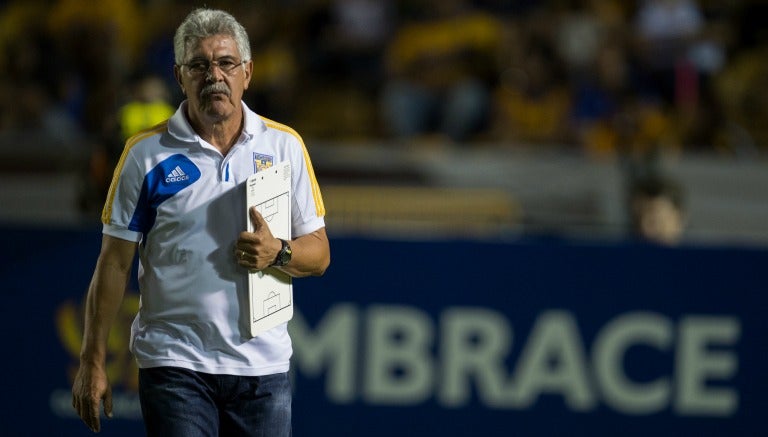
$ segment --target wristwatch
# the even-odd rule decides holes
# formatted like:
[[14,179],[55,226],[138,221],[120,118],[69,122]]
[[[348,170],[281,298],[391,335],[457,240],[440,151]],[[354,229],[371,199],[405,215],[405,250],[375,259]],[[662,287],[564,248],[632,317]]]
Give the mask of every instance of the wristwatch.
[[280,239],[282,246],[276,257],[275,261],[272,263],[271,267],[277,267],[284,266],[290,262],[292,258],[292,250],[287,240]]

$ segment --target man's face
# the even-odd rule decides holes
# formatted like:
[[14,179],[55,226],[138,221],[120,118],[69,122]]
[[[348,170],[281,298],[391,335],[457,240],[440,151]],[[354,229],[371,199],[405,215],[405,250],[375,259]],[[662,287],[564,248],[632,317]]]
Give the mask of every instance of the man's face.
[[637,217],[640,237],[644,239],[658,243],[667,244],[674,244],[678,242],[682,235],[685,221],[683,213],[679,209],[670,199],[661,196],[659,197],[645,197],[635,200],[634,204],[635,212]]
[[[176,78],[189,101],[188,112],[191,121],[204,124],[223,122],[241,111],[241,100],[244,92],[248,87],[252,71],[252,62],[248,61],[243,66],[238,64],[242,63],[237,45],[232,37],[225,35],[215,35],[201,40],[188,56],[185,64],[174,68]],[[228,66],[235,66],[231,70],[226,71]]]

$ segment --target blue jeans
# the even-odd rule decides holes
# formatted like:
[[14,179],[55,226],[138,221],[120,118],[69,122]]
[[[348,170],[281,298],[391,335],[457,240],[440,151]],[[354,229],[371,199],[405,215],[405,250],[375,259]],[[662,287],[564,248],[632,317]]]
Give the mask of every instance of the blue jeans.
[[161,367],[139,370],[139,392],[142,412],[148,437],[207,437],[224,436],[287,437],[291,435],[291,391],[289,378],[287,373],[254,377],[207,374],[179,368]]

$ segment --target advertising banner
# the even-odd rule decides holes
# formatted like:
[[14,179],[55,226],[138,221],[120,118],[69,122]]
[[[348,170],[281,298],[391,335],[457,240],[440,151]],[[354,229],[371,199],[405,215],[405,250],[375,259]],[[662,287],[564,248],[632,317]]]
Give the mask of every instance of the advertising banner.
[[[294,280],[296,311],[290,325],[293,341],[294,435],[299,436],[634,435],[765,435],[768,382],[768,329],[761,320],[768,309],[765,290],[768,249],[689,247],[667,248],[641,245],[535,241],[496,243],[460,241],[392,241],[331,238],[332,264],[324,277]],[[3,287],[2,321],[7,340],[2,367],[6,388],[2,403],[7,435],[92,435],[71,409],[71,383],[78,361],[85,294],[101,243],[99,230],[3,229],[0,275]],[[101,436],[143,436],[134,363],[128,351],[128,329],[140,301],[133,281],[110,337],[109,375],[114,388],[115,418],[103,421]]]

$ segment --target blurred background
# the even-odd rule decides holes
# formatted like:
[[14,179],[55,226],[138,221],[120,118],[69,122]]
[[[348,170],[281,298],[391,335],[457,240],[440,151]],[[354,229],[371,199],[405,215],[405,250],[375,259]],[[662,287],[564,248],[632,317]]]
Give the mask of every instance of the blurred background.
[[[206,5],[228,9],[247,26],[253,45],[254,76],[245,100],[256,112],[296,128],[308,146],[329,207],[329,231],[334,234],[431,234],[492,237],[530,235],[618,239],[634,237],[638,230],[636,192],[677,193],[675,208],[683,214],[678,240],[764,245],[768,240],[768,172],[764,171],[768,141],[768,40],[763,23],[767,6],[762,1],[654,0],[641,1],[421,0],[290,0],[286,1],[210,1]],[[60,225],[96,222],[115,162],[127,136],[166,117],[182,99],[172,74],[172,36],[176,26],[197,2],[161,0],[45,1],[0,1],[0,219],[4,222],[39,222]],[[471,213],[472,221],[457,216],[457,210]]]
[[[202,6],[227,9],[245,26],[251,39],[255,73],[244,99],[257,113],[297,129],[307,146],[325,199],[334,262],[324,278],[297,281],[297,314],[292,326],[298,435],[495,435],[638,435],[765,435],[768,354],[764,265],[768,257],[768,3],[760,0],[291,0],[274,1],[72,0],[0,0],[0,242],[0,277],[6,301],[0,312],[8,333],[23,325],[30,335],[12,337],[6,347],[24,360],[4,360],[2,374],[18,375],[3,410],[16,412],[11,435],[88,435],[67,403],[82,330],[82,301],[98,251],[101,207],[125,139],[167,118],[183,99],[173,77],[172,33],[191,9]],[[133,283],[111,343],[111,376],[119,399],[115,422],[104,427],[104,435],[140,435],[134,363],[127,351],[127,328],[140,302]],[[29,311],[45,315],[42,323],[29,324]]]

